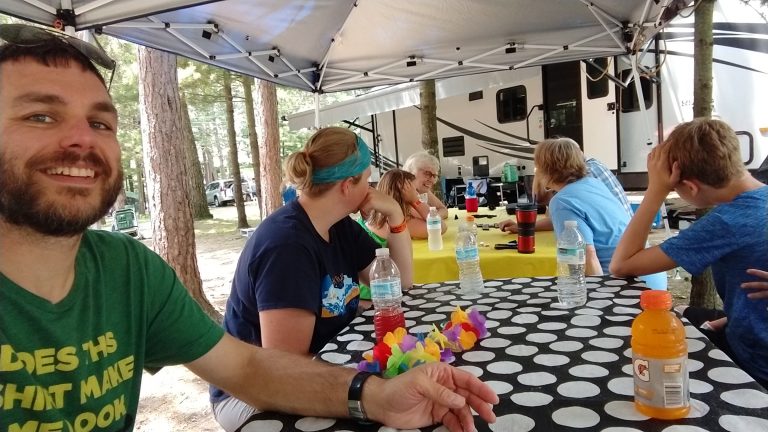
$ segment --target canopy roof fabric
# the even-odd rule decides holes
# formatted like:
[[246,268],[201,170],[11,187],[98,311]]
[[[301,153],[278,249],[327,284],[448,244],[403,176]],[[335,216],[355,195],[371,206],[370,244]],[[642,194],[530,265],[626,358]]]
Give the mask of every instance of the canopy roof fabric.
[[2,0],[0,12],[46,25],[62,24],[80,30],[91,29],[139,44],[175,53],[190,58],[280,84],[312,91],[329,92],[496,71],[557,62],[622,54],[641,49],[651,37],[690,0],[374,0],[231,0],[209,1],[173,0]]

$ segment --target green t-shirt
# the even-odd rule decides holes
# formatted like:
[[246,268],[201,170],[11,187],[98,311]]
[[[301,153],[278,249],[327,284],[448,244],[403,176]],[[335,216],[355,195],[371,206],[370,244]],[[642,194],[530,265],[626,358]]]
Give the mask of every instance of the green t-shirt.
[[135,420],[143,368],[185,363],[195,360],[207,352],[222,338],[223,329],[205,315],[183,286],[172,269],[157,255],[138,242],[123,234],[89,230],[83,237],[77,256],[75,279],[70,293],[56,305],[27,291],[0,274],[0,432],[47,431],[130,431]]
[[[357,223],[363,227],[363,228],[374,241],[382,248],[387,247],[387,239],[383,238],[371,230],[370,230],[363,219],[358,219]],[[371,300],[371,296],[370,287],[360,282],[360,298],[366,300]]]

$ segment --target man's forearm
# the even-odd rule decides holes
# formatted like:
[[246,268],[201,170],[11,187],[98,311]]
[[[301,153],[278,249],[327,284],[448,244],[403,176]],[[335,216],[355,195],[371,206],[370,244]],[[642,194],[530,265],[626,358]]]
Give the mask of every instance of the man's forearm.
[[341,417],[348,417],[347,398],[347,391],[355,373],[355,369],[335,367],[322,362],[276,350],[255,348],[251,350],[244,378],[236,389],[229,390],[234,396],[261,410],[286,412],[308,416]]

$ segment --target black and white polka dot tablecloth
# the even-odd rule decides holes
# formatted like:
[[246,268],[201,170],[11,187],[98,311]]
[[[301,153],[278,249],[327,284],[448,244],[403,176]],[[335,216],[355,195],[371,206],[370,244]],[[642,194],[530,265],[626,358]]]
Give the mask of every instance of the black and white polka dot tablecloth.
[[[558,309],[554,278],[523,278],[487,281],[481,295],[461,296],[456,293],[457,282],[449,282],[414,287],[404,298],[405,317],[409,332],[428,331],[432,325],[448,321],[455,306],[478,308],[486,317],[489,335],[469,351],[457,354],[453,364],[476,375],[495,389],[501,401],[494,409],[498,419],[494,425],[488,425],[476,416],[477,431],[570,431],[637,432],[690,432],[713,431],[745,432],[768,431],[768,393],[693,327],[686,323],[692,408],[688,418],[675,421],[651,420],[634,409],[630,341],[632,319],[640,312],[639,297],[644,285],[633,281],[602,277],[588,279],[588,302],[584,307],[568,310]],[[364,426],[350,420],[308,418],[272,413],[260,413],[242,427],[241,432],[314,431],[395,431],[382,425]],[[372,314],[370,310],[359,317],[318,355],[327,362],[354,367],[374,344]],[[420,431],[446,431],[445,427],[427,427]]]

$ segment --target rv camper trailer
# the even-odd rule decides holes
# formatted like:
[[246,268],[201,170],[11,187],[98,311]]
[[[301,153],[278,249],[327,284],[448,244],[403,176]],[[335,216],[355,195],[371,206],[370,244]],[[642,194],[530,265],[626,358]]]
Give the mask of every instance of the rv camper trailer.
[[[676,125],[692,118],[693,92],[693,20],[691,16],[677,18],[640,52],[630,55],[547,65],[436,80],[438,137],[442,176],[449,179],[476,175],[472,160],[487,155],[490,177],[500,177],[505,162],[516,164],[523,175],[533,173],[532,158],[535,143],[548,137],[567,136],[580,143],[586,155],[600,160],[616,172],[626,189],[643,189],[647,186],[646,155]],[[716,5],[714,20],[713,87],[713,115],[729,123],[738,133],[741,140],[743,160],[752,171],[767,167],[768,140],[768,24],[759,11],[737,0],[720,0]],[[391,167],[401,165],[409,155],[422,149],[418,82],[371,91],[362,97],[320,108],[321,125],[343,123],[358,129],[375,153],[374,172],[382,173]],[[292,129],[314,126],[316,112],[309,110],[288,117]]]

